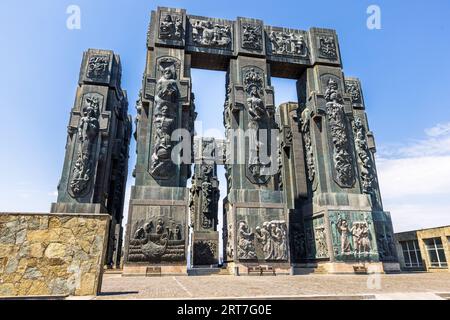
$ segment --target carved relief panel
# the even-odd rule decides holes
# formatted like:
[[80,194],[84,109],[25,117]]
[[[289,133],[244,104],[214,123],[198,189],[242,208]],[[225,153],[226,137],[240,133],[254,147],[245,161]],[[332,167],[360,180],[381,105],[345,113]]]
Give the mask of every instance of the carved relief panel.
[[358,109],[362,109],[364,108],[364,104],[361,87],[359,81],[354,79],[346,79],[345,82],[345,92],[350,96],[352,104],[352,107]]
[[310,36],[313,55],[313,62],[334,63],[340,65],[341,63],[339,47],[336,34],[334,30],[326,29],[314,28],[310,28]]
[[252,19],[238,18],[239,37],[238,39],[239,45],[239,49],[241,52],[248,53],[256,55],[265,55],[265,38],[264,27],[262,21]]
[[324,97],[326,102],[325,106],[329,140],[331,155],[333,176],[338,185],[344,188],[352,188],[355,183],[355,163],[353,155],[353,144],[351,138],[352,137],[349,120],[346,114],[345,110],[341,80],[335,76],[326,74],[321,77],[324,93]]
[[276,167],[277,154],[273,154],[272,145],[275,150],[277,144],[272,141],[271,132],[274,114],[273,106],[267,104],[268,100],[266,96],[268,93],[265,86],[265,75],[263,70],[259,68],[251,66],[247,66],[242,69],[242,81],[246,97],[246,111],[248,115],[247,129],[248,137],[248,145],[247,176],[252,183],[257,184],[265,184],[277,171],[273,172],[274,165]]
[[90,193],[94,181],[96,168],[96,163],[99,144],[100,122],[100,114],[102,113],[104,97],[100,94],[96,93],[88,93],[83,96],[80,108],[80,114],[78,126],[76,133],[77,141],[75,145],[74,156],[72,163],[71,176],[68,187],[69,194],[74,198],[80,198],[85,196]]
[[266,34],[267,36],[266,41],[268,46],[267,50],[268,54],[300,58],[305,59],[309,58],[309,53],[308,36],[307,32],[297,30],[293,30],[271,27],[266,27]]
[[306,248],[307,252],[306,257],[308,260],[327,259],[330,257],[328,247],[328,232],[323,214],[321,216],[305,219],[305,234]]
[[376,237],[373,220],[371,212],[353,211],[329,211],[329,217],[333,241],[334,258],[338,261],[378,261],[378,253]]
[[[284,215],[283,210],[273,209],[274,213],[268,212],[272,209],[246,209],[242,208],[237,210],[239,211],[236,219],[237,223],[235,232],[236,238],[236,251],[237,259],[243,261],[275,261],[279,262],[288,261],[288,230],[286,220],[281,219]],[[259,211],[259,215],[255,216],[255,211]]]
[[214,49],[231,50],[233,49],[233,23],[224,20],[203,18],[199,17],[189,17],[189,37],[190,35],[189,45]]
[[[140,217],[137,213],[132,221],[127,260],[128,262],[155,263],[165,262],[168,263],[175,263],[185,261],[185,249],[186,233],[184,221],[178,220],[181,218],[176,215],[170,216],[165,214],[161,215],[156,214],[146,218]],[[170,211],[169,207],[167,209],[160,208],[164,211]],[[160,209],[154,207],[149,210]]]

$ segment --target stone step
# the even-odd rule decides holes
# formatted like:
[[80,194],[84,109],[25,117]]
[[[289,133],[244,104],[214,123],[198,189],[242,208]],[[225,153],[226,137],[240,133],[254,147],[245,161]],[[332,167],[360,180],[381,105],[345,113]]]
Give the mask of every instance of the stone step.
[[221,275],[229,275],[229,274],[228,270],[219,268],[195,268],[191,269],[188,269],[188,275],[191,276],[202,276]]

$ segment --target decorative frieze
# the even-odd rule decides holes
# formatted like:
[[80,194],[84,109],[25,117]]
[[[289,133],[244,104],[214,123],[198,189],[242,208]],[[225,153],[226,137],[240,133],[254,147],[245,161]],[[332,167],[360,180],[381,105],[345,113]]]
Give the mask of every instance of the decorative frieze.
[[333,59],[331,60],[337,59],[337,48],[335,40],[336,39],[332,36],[319,36],[318,41],[319,46],[318,51],[319,49],[319,56],[322,58]]
[[221,24],[208,20],[201,20],[191,19],[192,29],[192,40],[195,45],[208,47],[215,48],[219,48],[230,49],[232,44],[232,26],[227,24]]
[[303,35],[291,32],[279,31],[270,31],[269,37],[272,53],[272,54],[294,56],[304,58],[308,57],[308,53],[309,55],[307,44]]
[[263,31],[262,26],[246,23],[241,23],[241,34],[242,48],[249,50],[257,51],[261,51],[263,47]]
[[184,33],[183,24],[183,20],[182,16],[177,14],[171,13],[166,13],[162,12],[161,15],[159,30],[159,38],[163,40],[182,40]]

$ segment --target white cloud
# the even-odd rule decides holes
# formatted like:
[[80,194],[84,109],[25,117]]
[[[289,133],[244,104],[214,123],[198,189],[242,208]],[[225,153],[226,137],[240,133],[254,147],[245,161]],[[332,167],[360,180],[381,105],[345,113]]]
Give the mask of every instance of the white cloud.
[[425,132],[428,136],[433,137],[438,137],[444,135],[450,134],[450,121],[449,123],[443,124],[439,124],[432,128],[426,129]]
[[385,146],[380,148],[380,155],[377,161],[380,184],[385,210],[391,211],[396,232],[446,225],[450,225],[450,123],[446,124],[440,124],[432,128],[425,130],[426,137],[421,140],[409,141],[403,146]]

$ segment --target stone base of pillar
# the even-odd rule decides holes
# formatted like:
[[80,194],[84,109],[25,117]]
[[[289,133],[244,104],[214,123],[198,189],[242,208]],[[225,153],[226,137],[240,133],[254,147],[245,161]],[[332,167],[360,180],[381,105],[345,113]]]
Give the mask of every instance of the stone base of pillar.
[[290,263],[271,263],[263,262],[259,263],[255,262],[253,263],[233,262],[229,262],[226,267],[230,275],[239,276],[278,276],[282,275],[284,276],[291,275],[291,271],[292,269]]
[[380,274],[400,272],[400,265],[397,263],[386,263],[380,262],[362,263],[324,262],[314,263],[296,264],[294,267],[294,275],[321,274]]
[[186,265],[140,265],[126,264],[123,269],[122,276],[125,277],[139,276],[144,277],[149,277],[170,276],[187,276],[188,274]]

